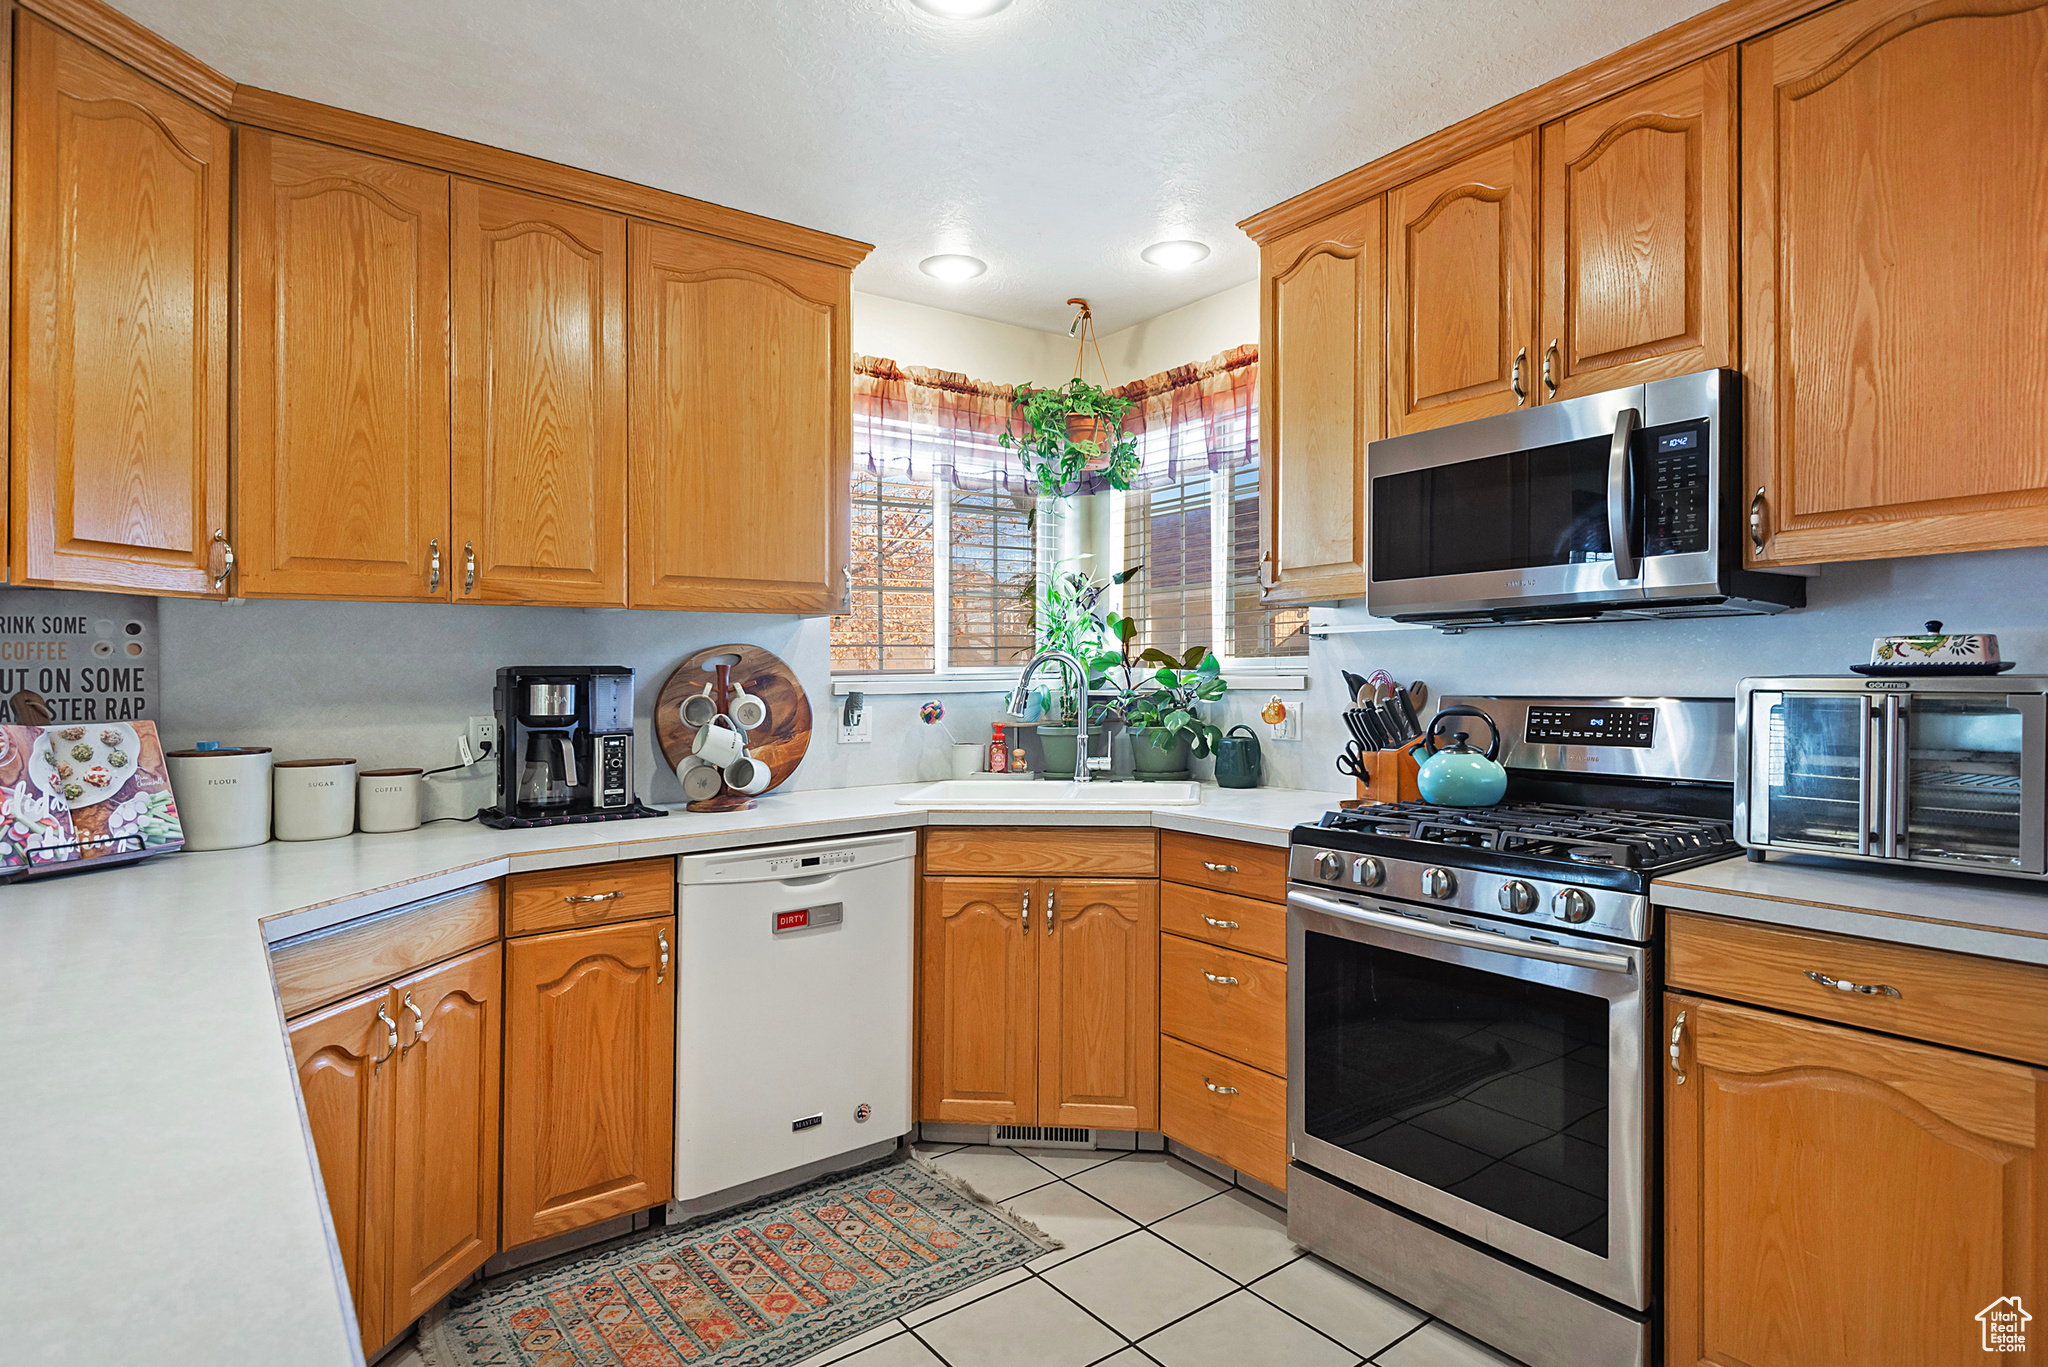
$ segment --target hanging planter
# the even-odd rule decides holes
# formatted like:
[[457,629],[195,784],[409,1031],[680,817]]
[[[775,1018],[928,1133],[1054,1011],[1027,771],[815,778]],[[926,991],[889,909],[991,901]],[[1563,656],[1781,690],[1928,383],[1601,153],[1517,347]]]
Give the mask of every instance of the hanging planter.
[[[1057,389],[1017,384],[1008,428],[997,437],[1002,448],[1018,452],[1037,488],[1049,497],[1066,497],[1085,476],[1096,476],[1113,489],[1127,489],[1138,468],[1137,440],[1122,431],[1122,421],[1132,402],[1080,378],[1087,347],[1094,338],[1092,316],[1084,299],[1069,300],[1081,308],[1070,334],[1081,337],[1075,377]],[[1097,346],[1096,355],[1105,385],[1108,377]]]

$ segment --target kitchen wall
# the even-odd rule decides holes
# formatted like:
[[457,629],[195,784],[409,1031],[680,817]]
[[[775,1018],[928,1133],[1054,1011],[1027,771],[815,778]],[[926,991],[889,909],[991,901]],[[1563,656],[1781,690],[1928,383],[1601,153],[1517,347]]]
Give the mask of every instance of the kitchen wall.
[[901,364],[957,371],[975,379],[997,384],[1029,382],[1050,387],[1064,383],[1072,375],[1076,344],[1061,334],[1050,333],[868,294],[854,293],[852,315],[853,348],[857,354],[884,357]]
[[1189,363],[1205,360],[1232,347],[1257,342],[1259,335],[1259,282],[1254,280],[1101,338],[1103,360],[1113,386]]

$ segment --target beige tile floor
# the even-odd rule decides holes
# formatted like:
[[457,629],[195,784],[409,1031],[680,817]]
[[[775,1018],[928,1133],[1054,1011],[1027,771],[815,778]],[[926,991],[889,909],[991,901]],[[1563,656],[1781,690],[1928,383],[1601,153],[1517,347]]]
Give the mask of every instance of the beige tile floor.
[[[1027,1150],[921,1144],[925,1157],[1064,1243],[1066,1247],[892,1321],[791,1367],[1269,1367],[1513,1367],[1513,1362],[1293,1245],[1286,1237],[1284,1211],[1177,1158],[1155,1152]],[[379,1367],[424,1367],[415,1350],[387,1357]]]

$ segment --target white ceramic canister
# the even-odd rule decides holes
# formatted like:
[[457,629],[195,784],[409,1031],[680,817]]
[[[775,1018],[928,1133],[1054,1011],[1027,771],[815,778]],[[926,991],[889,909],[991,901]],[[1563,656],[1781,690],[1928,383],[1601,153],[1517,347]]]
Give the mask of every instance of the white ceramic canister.
[[424,771],[419,768],[390,768],[360,772],[357,783],[357,827],[365,833],[381,833],[414,830],[420,825],[421,785]]
[[328,839],[348,835],[354,830],[356,799],[356,761],[352,759],[324,758],[306,760],[278,761],[273,767],[273,829],[276,838],[285,842]]
[[184,750],[166,753],[167,770],[187,851],[241,848],[265,843],[271,838],[273,754],[267,746]]

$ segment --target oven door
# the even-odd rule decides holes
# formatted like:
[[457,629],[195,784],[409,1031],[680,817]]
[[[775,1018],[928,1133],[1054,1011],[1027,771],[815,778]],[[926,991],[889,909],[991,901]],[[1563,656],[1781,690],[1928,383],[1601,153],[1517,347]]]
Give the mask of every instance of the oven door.
[[1636,1310],[1649,1307],[1650,1172],[1649,1033],[1654,994],[1648,949],[1533,926],[1502,924],[1445,910],[1289,888],[1289,1139],[1292,1158],[1499,1251]]

